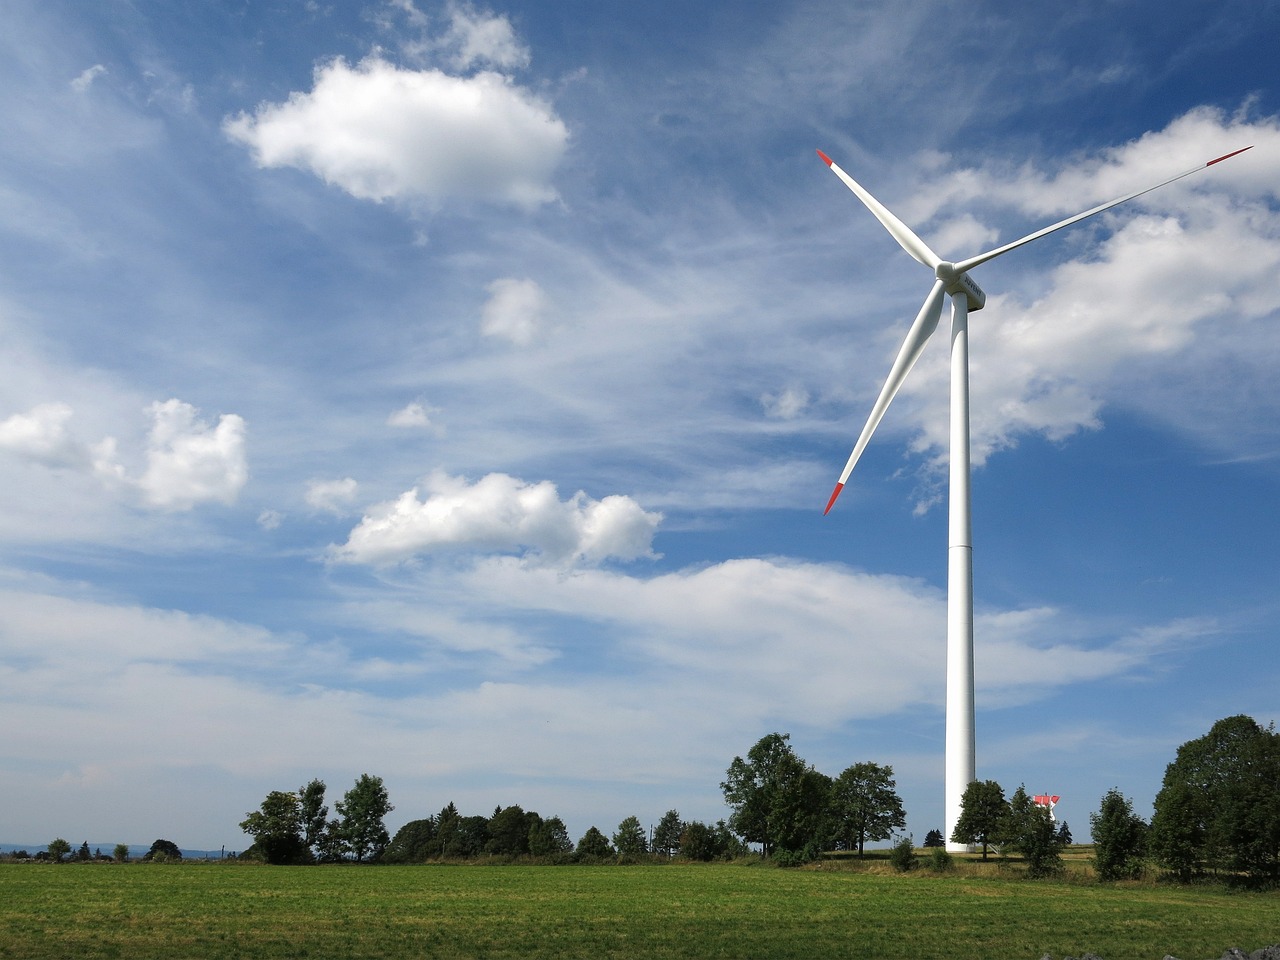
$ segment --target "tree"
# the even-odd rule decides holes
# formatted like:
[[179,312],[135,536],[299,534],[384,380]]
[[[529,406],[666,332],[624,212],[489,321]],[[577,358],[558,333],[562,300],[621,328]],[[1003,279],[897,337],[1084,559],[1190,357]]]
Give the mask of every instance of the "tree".
[[905,828],[906,819],[901,800],[895,789],[892,767],[867,762],[854,764],[841,773],[834,782],[831,802],[837,836],[848,849],[856,849],[861,857],[867,840],[885,840],[890,838],[894,831]]
[[335,803],[335,809],[340,817],[339,831],[350,853],[358,863],[377,859],[390,840],[384,824],[384,817],[395,808],[390,803],[382,778],[362,773],[351,789],[347,791],[342,800]]
[[653,853],[670,858],[674,856],[679,849],[685,825],[681,820],[678,812],[674,809],[667,811],[653,832]]
[[76,859],[81,862],[89,862],[92,858],[92,854],[86,841],[83,841],[76,855]]
[[315,850],[319,847],[327,826],[328,808],[324,801],[326,786],[324,780],[314,779],[298,790],[299,810],[303,842],[308,849]]
[[181,849],[172,841],[165,839],[157,839],[153,843],[147,853],[143,855],[143,860],[156,862],[181,861],[183,857]]
[[608,840],[597,827],[591,826],[580,839],[575,850],[575,859],[588,862],[605,860],[614,857],[614,851]]
[[1073,842],[1073,837],[1067,821],[1063,820],[1060,824],[1058,828],[1057,834],[1059,845],[1063,847],[1070,846]]
[[64,839],[60,837],[49,843],[47,848],[48,854],[55,862],[59,862],[69,855],[71,848],[70,844]]
[[1240,715],[1219,720],[1204,737],[1184,743],[1166,769],[1163,785],[1156,799],[1148,846],[1156,858],[1184,881],[1207,869],[1243,872],[1255,881],[1280,879],[1280,737],[1273,725],[1265,729],[1248,716]]
[[431,854],[432,843],[437,839],[436,822],[434,818],[428,818],[410,821],[400,828],[383,852],[382,861],[389,863],[420,863],[428,859]]
[[561,858],[572,851],[574,846],[564,822],[557,816],[544,820],[540,818],[530,829],[528,840],[529,852],[532,856],[543,858]]
[[636,816],[628,816],[619,825],[612,839],[619,856],[633,858],[643,856],[647,851],[647,842],[645,830]]
[[981,781],[974,780],[966,787],[961,800],[961,813],[950,837],[953,842],[965,844],[981,844],[983,861],[987,859],[988,847],[1000,837],[1009,808],[1000,785],[993,780]]
[[1146,823],[1134,813],[1131,802],[1116,788],[1112,788],[1102,799],[1099,811],[1090,815],[1091,834],[1094,845],[1094,861],[1098,879],[1107,882],[1135,877],[1141,871],[1141,859],[1144,854],[1148,828]]
[[799,851],[820,846],[826,840],[827,814],[831,780],[805,764],[788,745],[789,735],[774,733],[761,738],[749,751],[746,760],[735,756],[721,785],[726,802],[733,810],[729,823],[730,828],[749,843],[759,843],[766,858],[776,850]]
[[923,846],[926,848],[945,847],[945,840],[941,831],[937,829],[931,829],[926,834]]
[[1024,785],[1020,785],[1009,802],[1005,820],[999,832],[1001,846],[1022,854],[1028,868],[1028,876],[1035,878],[1050,876],[1061,871],[1061,860],[1057,832],[1048,808],[1035,803],[1027,793]]
[[498,808],[488,822],[489,838],[485,845],[485,851],[491,855],[506,856],[521,856],[529,853],[529,839],[531,828],[542,819],[537,813],[526,813],[518,804],[505,808]]
[[710,861],[716,858],[718,854],[714,831],[704,823],[696,820],[685,825],[680,838],[679,855],[685,859],[697,861]]
[[123,843],[119,843],[115,845],[113,852],[113,859],[118,862],[123,863],[128,861],[129,857],[129,848],[127,844]]
[[[244,833],[254,838],[254,845],[261,853],[263,859],[269,864],[292,864],[309,862],[312,858],[303,838],[301,808],[298,795],[291,792],[272,791],[265,798],[258,811],[249,812],[239,826]],[[151,857],[156,849],[153,844],[152,852],[146,856]]]

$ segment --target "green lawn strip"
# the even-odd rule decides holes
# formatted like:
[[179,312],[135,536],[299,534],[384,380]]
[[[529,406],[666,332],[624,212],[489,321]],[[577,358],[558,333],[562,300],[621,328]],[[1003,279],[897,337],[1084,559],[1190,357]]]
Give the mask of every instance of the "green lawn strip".
[[1280,895],[1230,892],[1214,887],[1116,887],[989,876],[878,875],[849,871],[784,870],[727,865],[679,865],[656,867],[254,867],[238,865],[0,865],[0,958],[88,957],[486,957],[942,957],[960,960],[1027,960],[1093,951],[1110,960],[1158,960],[1168,953],[1189,960],[1218,957],[1228,945],[1250,950],[1280,940]]

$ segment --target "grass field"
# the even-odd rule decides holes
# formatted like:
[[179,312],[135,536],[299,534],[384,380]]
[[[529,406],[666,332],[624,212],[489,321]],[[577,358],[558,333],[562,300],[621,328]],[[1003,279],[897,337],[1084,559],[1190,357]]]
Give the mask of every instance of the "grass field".
[[32,865],[0,863],[0,957],[232,958],[509,957],[955,958],[959,960],[1029,960],[1092,951],[1109,960],[1161,960],[1167,953],[1186,960],[1217,959],[1228,945],[1250,950],[1280,941],[1280,894],[1230,892],[1218,887],[1108,886],[1077,882],[1034,882],[1002,875],[881,874],[839,869],[791,870],[735,865],[683,865],[628,867],[261,867],[225,864]]

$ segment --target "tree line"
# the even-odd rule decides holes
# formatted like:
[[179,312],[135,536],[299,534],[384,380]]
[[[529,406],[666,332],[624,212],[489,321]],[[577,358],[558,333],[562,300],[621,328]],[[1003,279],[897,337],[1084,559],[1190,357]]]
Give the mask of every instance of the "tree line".
[[[463,815],[452,802],[435,815],[409,822],[390,839],[381,820],[392,809],[381,779],[364,774],[335,806],[338,817],[328,818],[323,781],[315,780],[295,792],[273,792],[240,825],[256,842],[245,855],[276,863],[353,861],[398,863],[489,858],[529,858],[554,863],[683,858],[697,861],[739,857],[753,851],[784,865],[803,863],[835,850],[864,854],[866,844],[900,837],[901,855],[909,865],[911,842],[891,766],[861,761],[831,778],[797,756],[786,733],[770,733],[731,762],[720,785],[731,816],[712,825],[686,821],[670,809],[649,836],[637,817],[626,817],[609,836],[593,825],[575,844],[560,817],[546,817],[517,805],[496,808],[490,816]],[[1214,873],[1261,882],[1280,882],[1280,734],[1243,715],[1220,720],[1205,736],[1182,745],[1167,768],[1150,825],[1134,813],[1132,803],[1115,788],[1107,793],[1090,820],[1097,876],[1105,881],[1137,876],[1151,863],[1183,882]],[[1056,822],[1020,785],[1008,799],[998,781],[988,780],[968,784],[951,841],[979,847],[985,860],[990,849],[1022,857],[1030,876],[1050,876],[1061,870],[1061,851],[1072,839],[1068,825]],[[942,846],[941,831],[929,830],[925,846]]]
[[[833,851],[865,852],[865,844],[899,837],[893,862],[907,870],[916,860],[891,765],[856,763],[831,778],[797,756],[787,734],[773,733],[762,738],[742,757],[734,757],[720,785],[731,816],[714,824],[685,820],[671,809],[649,833],[635,816],[626,817],[609,836],[593,825],[574,843],[563,820],[513,806],[497,807],[490,816],[463,815],[452,802],[435,815],[408,822],[390,838],[383,819],[393,810],[382,778],[363,773],[329,812],[324,781],[315,779],[295,791],[273,791],[239,825],[255,842],[240,857],[284,864],[339,862],[411,863],[484,858],[529,859],[553,863],[631,862],[680,858],[705,861],[757,854],[791,866]],[[1090,816],[1096,873],[1103,882],[1132,878],[1155,866],[1183,883],[1209,876],[1264,885],[1280,884],[1280,734],[1243,714],[1218,721],[1205,736],[1184,743],[1167,767],[1150,824],[1135,813],[1132,802],[1113,787]],[[999,783],[989,780],[969,783],[951,840],[1007,855],[1020,854],[1032,876],[1051,876],[1061,868],[1061,849],[1073,839],[1065,823],[1058,824],[1020,786],[1007,800]],[[128,848],[120,843],[109,857],[84,845],[74,854],[66,840],[57,838],[35,860],[127,860]],[[181,851],[171,841],[157,840],[143,860],[181,859]],[[929,830],[924,846],[940,848],[945,840],[939,830]],[[940,849],[938,864],[949,859]],[[11,855],[26,860],[26,850]]]

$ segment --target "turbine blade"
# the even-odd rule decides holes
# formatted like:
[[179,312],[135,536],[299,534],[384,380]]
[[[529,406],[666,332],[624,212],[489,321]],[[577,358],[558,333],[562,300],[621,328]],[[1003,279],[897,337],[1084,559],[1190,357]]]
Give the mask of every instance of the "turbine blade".
[[940,279],[935,281],[901,347],[867,421],[847,462],[824,511],[824,515],[830,511],[888,407],[915,363],[939,322],[945,288],[944,282]]
[[940,258],[908,227],[835,163],[823,151],[817,150],[818,155],[851,190],[877,218],[897,241],[912,257],[932,270],[941,262]]
[[1086,211],[1034,232],[1017,240],[976,256],[957,262],[955,266],[957,272],[962,273],[1032,241],[1102,212],[1110,208],[1178,180],[1251,149],[1249,146],[1206,162],[1153,185],[1130,193],[1099,205]]

